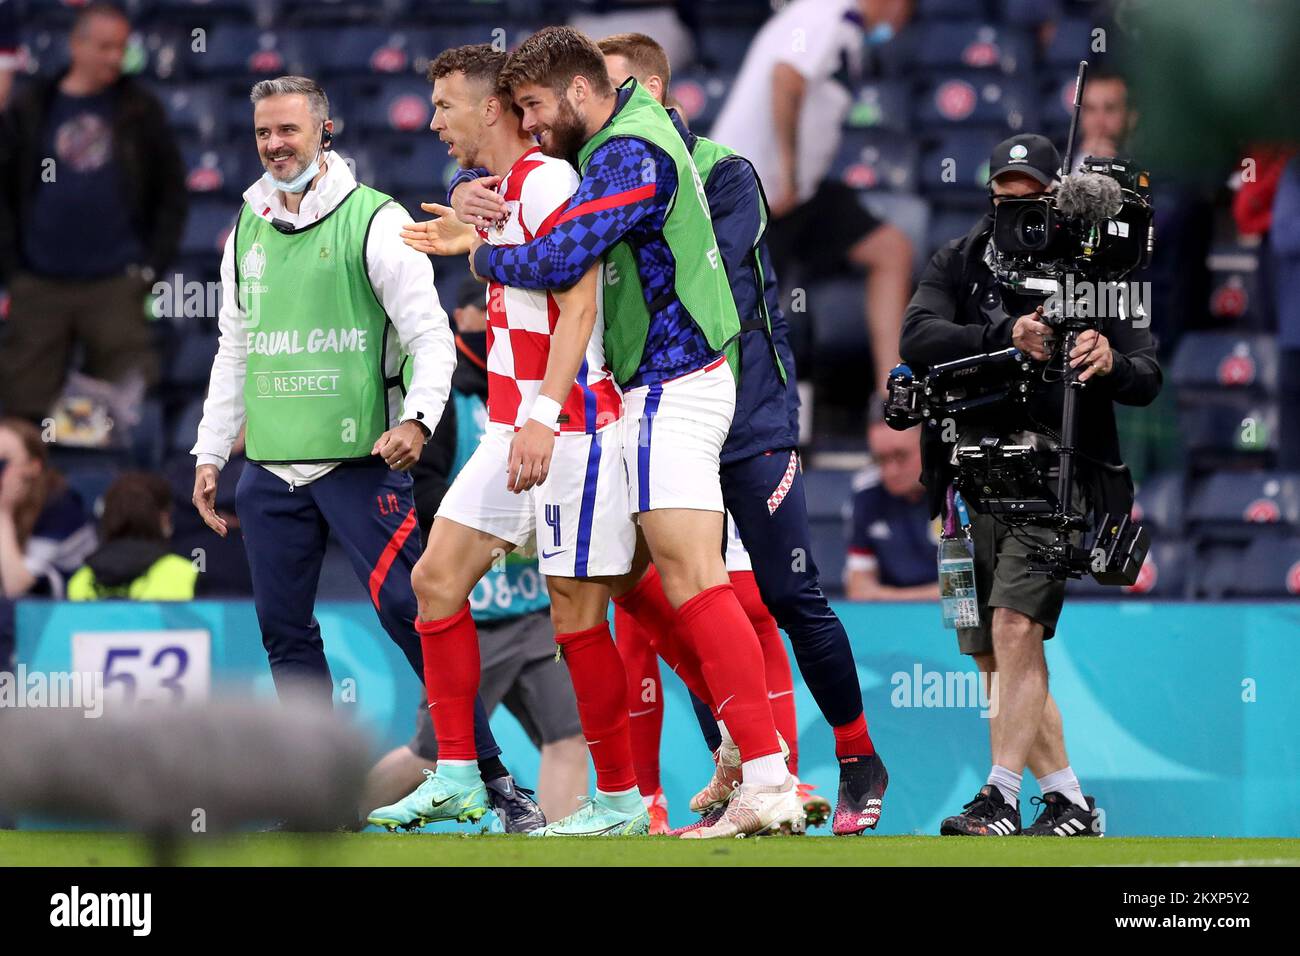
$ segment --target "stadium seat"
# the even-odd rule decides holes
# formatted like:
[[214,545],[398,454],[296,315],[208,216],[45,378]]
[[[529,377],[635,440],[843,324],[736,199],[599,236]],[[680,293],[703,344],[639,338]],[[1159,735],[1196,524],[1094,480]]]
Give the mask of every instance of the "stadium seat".
[[1153,536],[1179,536],[1185,527],[1188,489],[1186,477],[1180,473],[1169,472],[1149,476],[1138,489],[1132,513],[1134,520],[1146,526]]
[[756,35],[756,30],[748,26],[719,26],[697,33],[697,61],[704,67],[719,70],[738,71],[746,54]]
[[191,201],[181,241],[180,252],[182,256],[193,257],[211,255],[219,257],[223,250],[226,237],[229,231],[233,227],[239,206],[231,199],[204,199]]
[[1130,586],[1102,585],[1089,575],[1081,579],[1069,581],[1067,593],[1074,596],[1096,599],[1122,600],[1132,598],[1182,599],[1187,596],[1189,584],[1188,573],[1191,552],[1188,543],[1176,538],[1154,540],[1134,585]]
[[915,15],[918,20],[950,20],[954,18],[964,18],[976,13],[983,13],[983,0],[915,0]]
[[1277,401],[1247,395],[1222,393],[1206,401],[1191,401],[1183,399],[1179,414],[1182,443],[1193,459],[1207,467],[1212,467],[1217,463],[1268,455],[1277,452],[1279,442]]
[[[219,88],[205,83],[163,82],[153,81],[145,84],[163,105],[169,123],[178,134],[207,140],[213,138],[218,131],[218,118],[221,105],[221,93]],[[245,129],[251,126],[249,118],[245,117]],[[247,92],[245,92],[245,104],[247,104]]]
[[1034,46],[1032,38],[1026,30],[1015,26],[1000,26],[986,21],[944,19],[918,24],[916,68],[923,73],[964,69],[997,71],[1007,75],[1032,69]]
[[927,256],[932,254],[945,243],[963,236],[971,231],[980,214],[967,207],[959,206],[936,205],[932,210],[926,241]]
[[844,469],[814,468],[805,468],[804,475],[805,491],[810,519],[839,522],[843,520],[843,505],[852,496],[852,485],[855,471]]
[[414,76],[391,76],[358,83],[351,88],[354,99],[354,114],[349,125],[356,128],[362,135],[381,132],[413,132],[428,135],[428,127],[432,117],[431,88],[425,79]]
[[1077,68],[1078,62],[1091,56],[1093,22],[1087,19],[1073,18],[1057,21],[1053,35],[1044,52],[1043,59],[1046,66],[1053,69],[1061,67]]
[[919,192],[931,195],[948,206],[977,207],[984,211],[988,209],[987,188],[988,158],[991,150],[1005,135],[1004,131],[993,129],[971,130],[962,129],[945,132],[928,148],[923,150],[917,180]]
[[390,29],[382,26],[354,26],[347,29],[333,28],[314,28],[302,31],[303,42],[317,51],[316,60],[324,77],[339,75],[408,74],[414,72],[417,58],[430,56],[434,39],[428,31],[420,30]]
[[[403,137],[399,140],[395,139],[384,149],[378,169],[380,187],[391,193],[416,193],[439,202],[445,201],[446,183],[441,180],[442,167],[454,164],[446,155],[446,147],[432,134],[427,132],[423,135]],[[418,213],[418,208],[410,212]]]
[[205,46],[200,51],[185,47],[183,59],[187,70],[202,76],[231,76],[272,77],[291,73],[309,75],[316,72],[314,63],[305,55],[309,52],[296,45],[293,31],[266,29],[240,24],[219,24],[207,32]]
[[1061,0],[996,0],[995,5],[998,20],[1005,23],[1012,23],[1030,26],[1060,19],[1062,7]]
[[819,379],[830,369],[854,369],[860,371],[869,356],[869,341],[865,325],[864,290],[862,281],[857,278],[838,278],[809,283],[807,291],[807,307],[811,320],[811,333],[812,363]]
[[1044,133],[1058,143],[1058,148],[1063,148],[1073,113],[1073,100],[1077,76],[1075,70],[1059,70],[1046,73],[1039,81],[1040,97],[1039,115]]
[[1300,525],[1300,474],[1284,472],[1256,471],[1252,472],[1222,472],[1208,476],[1195,489],[1188,512],[1188,521],[1193,534],[1203,541],[1241,542],[1272,533],[1294,532]]
[[928,75],[919,83],[914,105],[917,130],[950,128],[954,126],[998,128],[1003,133],[990,143],[990,147],[1007,135],[1035,129],[1038,124],[1039,97],[1031,80],[971,71],[937,71]]
[[918,152],[915,142],[908,136],[885,129],[844,129],[838,149],[828,173],[830,177],[858,190],[877,190],[912,193],[916,191]]
[[1258,395],[1275,395],[1278,387],[1279,358],[1275,339],[1271,336],[1228,332],[1191,332],[1181,336],[1171,367],[1171,380],[1182,393],[1190,390],[1247,392]]
[[150,16],[154,18],[180,20],[188,25],[198,21],[221,18],[244,23],[253,23],[264,5],[257,0],[151,0]]
[[[165,364],[164,382],[169,385],[201,390],[207,386],[218,347],[217,335],[195,332],[182,336],[176,345],[176,350]],[[193,422],[197,426],[197,417]]]
[[317,600],[360,600],[369,601],[369,595],[358,579],[350,561],[340,545],[331,537],[327,546],[321,569],[317,593]]
[[188,401],[175,416],[168,432],[167,454],[186,453],[195,444],[199,422],[202,420],[203,396],[198,396]]
[[857,128],[886,129],[902,133],[908,132],[911,128],[912,112],[910,84],[902,80],[882,79],[858,85],[854,91],[854,100],[845,122],[846,127]]
[[1261,598],[1285,597],[1300,595],[1300,537],[1266,537],[1250,542],[1241,558],[1234,585],[1230,593],[1235,596]]
[[21,46],[26,52],[27,62],[30,70],[40,76],[52,77],[66,70],[69,62],[69,55],[64,31],[50,28],[33,26],[21,29],[19,34]]
[[186,170],[186,186],[191,195],[222,195],[238,198],[259,173],[251,174],[244,158],[255,159],[250,151],[245,152],[235,149],[209,148],[191,143],[185,143],[181,151]]
[[1206,261],[1210,272],[1210,293],[1209,312],[1216,324],[1242,329],[1273,328],[1269,314],[1269,291],[1262,287],[1263,279],[1257,250],[1233,245],[1215,247]]
[[1189,568],[1189,588],[1191,596],[1221,601],[1236,589],[1242,561],[1244,557],[1245,546],[1238,543],[1229,545],[1217,544],[1195,550]]
[[734,78],[734,72],[692,69],[673,74],[671,89],[672,96],[677,99],[692,130],[705,135],[721,110]]

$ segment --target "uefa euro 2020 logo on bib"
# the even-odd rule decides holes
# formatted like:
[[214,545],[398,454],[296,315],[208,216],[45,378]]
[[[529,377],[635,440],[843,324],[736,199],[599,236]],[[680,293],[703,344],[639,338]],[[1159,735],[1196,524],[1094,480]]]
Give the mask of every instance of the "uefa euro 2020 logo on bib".
[[239,268],[239,287],[244,311],[243,328],[257,328],[260,324],[260,311],[261,303],[260,294],[268,291],[267,286],[258,281],[263,277],[267,262],[264,248],[260,242],[255,242],[240,259]]

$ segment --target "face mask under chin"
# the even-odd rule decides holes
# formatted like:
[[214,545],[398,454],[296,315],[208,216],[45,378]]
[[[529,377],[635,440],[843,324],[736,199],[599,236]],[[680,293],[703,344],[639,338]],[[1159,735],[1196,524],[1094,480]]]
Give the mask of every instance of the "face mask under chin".
[[280,180],[273,176],[269,170],[264,173],[262,178],[274,188],[289,193],[295,194],[304,192],[320,171],[319,158],[319,152],[302,172],[288,180]]

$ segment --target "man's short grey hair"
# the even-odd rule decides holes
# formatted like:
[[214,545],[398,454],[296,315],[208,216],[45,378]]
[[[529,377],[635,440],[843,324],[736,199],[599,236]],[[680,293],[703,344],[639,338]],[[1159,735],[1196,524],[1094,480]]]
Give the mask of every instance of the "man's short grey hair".
[[323,89],[316,81],[304,76],[287,75],[257,82],[251,89],[250,99],[253,105],[268,97],[282,95],[304,95],[307,99],[310,113],[319,128],[329,116],[329,106],[328,99]]

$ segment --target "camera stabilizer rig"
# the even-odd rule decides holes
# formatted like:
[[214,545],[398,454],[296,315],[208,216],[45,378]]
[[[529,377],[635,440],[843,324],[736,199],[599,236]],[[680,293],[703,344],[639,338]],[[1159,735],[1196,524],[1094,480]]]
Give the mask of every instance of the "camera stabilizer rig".
[[[1084,60],[1078,71],[1073,117],[1058,192],[1044,197],[1003,200],[995,210],[992,265],[1008,315],[1022,315],[1041,306],[1060,343],[1064,397],[1059,439],[1054,445],[1039,434],[1020,438],[1031,424],[1026,407],[1040,370],[1016,348],[973,356],[934,366],[920,382],[905,364],[894,369],[889,378],[884,419],[900,430],[924,421],[929,428],[959,427],[974,440],[958,440],[953,458],[956,488],[975,511],[996,516],[1012,526],[1036,525],[1056,531],[1054,543],[1035,546],[1028,556],[1028,571],[1061,580],[1091,575],[1101,584],[1133,585],[1149,548],[1149,535],[1126,514],[1101,514],[1088,547],[1073,542],[1091,529],[1087,517],[1073,506],[1078,398],[1085,385],[1067,359],[1085,330],[1101,328],[1091,309],[1076,309],[1066,277],[1077,273],[1089,282],[1115,282],[1149,261],[1153,240],[1148,174],[1121,160],[1086,158],[1081,175],[1069,176],[1087,68]],[[1123,467],[1094,462],[1102,470],[1123,472]]]

